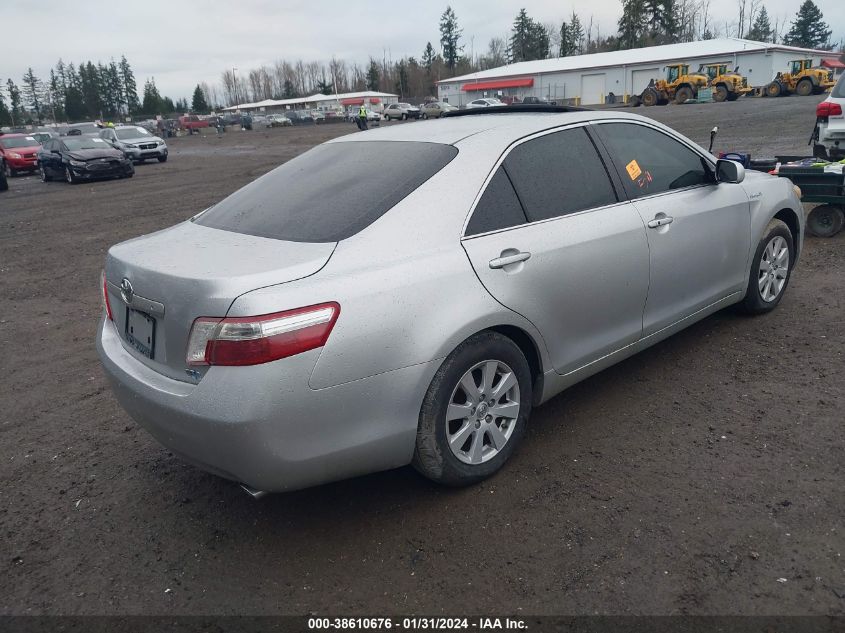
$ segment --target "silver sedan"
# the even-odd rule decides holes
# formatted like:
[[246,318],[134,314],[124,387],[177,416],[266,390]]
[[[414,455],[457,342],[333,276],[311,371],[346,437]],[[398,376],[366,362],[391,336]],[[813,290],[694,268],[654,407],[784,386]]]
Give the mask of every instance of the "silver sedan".
[[514,454],[533,409],[577,382],[730,305],[753,315],[774,309],[782,299],[802,246],[805,215],[789,181],[743,170],[738,163],[717,160],[687,138],[650,119],[614,112],[519,113],[491,107],[417,126],[397,126],[334,139],[286,163],[194,217],[171,228],[111,247],[103,274],[104,315],[97,336],[98,351],[119,403],[160,442],[192,464],[243,484],[253,493],[289,490],[410,464],[430,479],[449,485],[465,485],[492,475]]

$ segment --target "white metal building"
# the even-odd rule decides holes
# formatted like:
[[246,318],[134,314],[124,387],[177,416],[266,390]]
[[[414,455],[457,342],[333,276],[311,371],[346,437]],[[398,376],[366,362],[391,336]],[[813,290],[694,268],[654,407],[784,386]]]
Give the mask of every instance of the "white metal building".
[[225,111],[277,112],[286,110],[303,108],[335,109],[365,105],[372,110],[380,112],[386,103],[393,103],[399,101],[396,94],[368,91],[347,93],[326,95],[319,93],[305,97],[278,100],[270,99],[252,103],[244,103],[224,108]]
[[740,72],[747,77],[750,86],[763,87],[771,81],[777,73],[787,71],[789,60],[812,58],[815,65],[823,64],[840,72],[845,65],[839,59],[839,53],[763,43],[735,38],[718,39],[516,63],[438,82],[438,98],[454,105],[461,105],[481,97],[516,97],[535,96],[560,101],[565,100],[589,105],[605,103],[609,94],[613,93],[617,100],[626,100],[632,95],[640,95],[651,80],[665,76],[664,66],[674,63],[689,63],[691,72],[697,70],[701,63],[727,62],[731,68],[739,67]]

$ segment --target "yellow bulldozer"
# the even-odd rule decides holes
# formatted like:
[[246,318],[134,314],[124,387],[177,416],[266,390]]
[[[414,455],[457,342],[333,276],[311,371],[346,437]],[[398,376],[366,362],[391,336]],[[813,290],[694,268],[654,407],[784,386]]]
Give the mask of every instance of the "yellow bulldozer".
[[707,87],[709,82],[707,75],[698,73],[689,74],[689,64],[673,64],[665,67],[666,75],[665,79],[652,80],[639,98],[641,103],[646,106],[665,105],[671,101],[680,104],[697,97],[698,89]]
[[803,96],[822,93],[833,87],[835,83],[833,76],[833,70],[812,66],[812,59],[801,59],[789,62],[789,71],[785,73],[779,72],[773,81],[766,86],[765,91],[766,96],[773,97],[785,96],[793,93]]
[[728,71],[728,62],[719,62],[717,63],[701,64],[699,68],[698,72],[707,76],[709,80],[709,85],[713,90],[713,97],[716,102],[734,101],[741,96],[745,95],[754,91],[753,87],[749,87],[747,79],[739,73],[739,69],[737,67],[732,71]]

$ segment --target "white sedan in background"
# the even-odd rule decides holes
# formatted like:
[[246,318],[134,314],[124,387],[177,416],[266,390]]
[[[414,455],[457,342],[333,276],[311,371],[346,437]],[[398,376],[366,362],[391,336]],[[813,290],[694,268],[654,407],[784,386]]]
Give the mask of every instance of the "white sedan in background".
[[471,102],[466,105],[466,109],[470,109],[492,107],[506,106],[507,104],[496,98],[480,98],[482,99],[477,99]]

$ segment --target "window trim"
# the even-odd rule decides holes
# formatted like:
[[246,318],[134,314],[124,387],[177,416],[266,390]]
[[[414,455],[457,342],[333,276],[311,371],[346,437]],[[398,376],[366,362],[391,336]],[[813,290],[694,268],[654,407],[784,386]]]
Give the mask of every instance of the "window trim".
[[621,185],[623,194],[628,202],[633,202],[650,199],[710,186],[719,185],[718,180],[711,183],[698,184],[637,197],[631,197],[624,185],[624,180],[609,148],[603,131],[600,126],[613,123],[620,123],[640,126],[654,131],[663,135],[687,148],[693,153],[697,155],[709,165],[711,170],[711,175],[715,175],[716,165],[712,157],[703,153],[684,139],[674,136],[656,126],[652,125],[645,121],[626,119],[602,119],[588,122],[595,128],[595,134],[608,156]]
[[[611,163],[612,168],[607,164],[603,142],[598,142],[590,129],[591,121],[581,121],[536,132],[516,140],[509,145],[494,164],[484,181],[480,190],[473,201],[462,225],[460,241],[468,240],[525,227],[559,220],[581,214],[614,207],[629,203],[624,186],[620,191],[621,181],[616,171],[615,165]],[[515,148],[525,143],[550,134],[569,130],[583,128],[588,137],[591,141],[598,156],[604,167],[617,201],[611,204],[583,209],[562,215],[533,221],[509,227],[471,235],[466,235],[469,223],[480,201],[497,171]],[[527,220],[527,213],[515,186],[511,183]],[[505,172],[509,179],[510,175]]]

